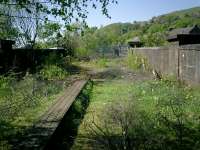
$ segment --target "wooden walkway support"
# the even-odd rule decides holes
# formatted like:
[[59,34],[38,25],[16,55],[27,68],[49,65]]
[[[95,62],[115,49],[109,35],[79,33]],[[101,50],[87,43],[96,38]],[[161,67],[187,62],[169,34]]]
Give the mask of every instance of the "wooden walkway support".
[[67,88],[62,96],[58,98],[58,99],[52,106],[41,118],[34,126],[25,136],[23,141],[17,144],[15,148],[13,149],[28,149],[30,150],[35,149],[39,150],[44,148],[51,137],[59,125],[62,119],[74,101],[81,91],[84,86],[86,85],[87,81],[85,80],[77,80],[79,81],[75,81],[72,85]]

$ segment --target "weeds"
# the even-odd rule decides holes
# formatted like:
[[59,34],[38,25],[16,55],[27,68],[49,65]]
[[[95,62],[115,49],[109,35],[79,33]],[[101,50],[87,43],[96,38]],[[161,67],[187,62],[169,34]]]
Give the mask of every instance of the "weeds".
[[33,124],[33,122],[37,121],[38,117],[44,112],[53,101],[53,96],[61,92],[63,88],[63,83],[58,83],[55,81],[47,81],[39,80],[33,75],[28,74],[18,81],[16,78],[10,77],[1,76],[0,79],[0,116],[0,142],[3,147],[0,147],[1,148],[9,147],[9,141],[14,138],[18,134],[22,134],[23,130],[29,126]]
[[49,66],[44,66],[43,69],[41,69],[39,74],[42,79],[45,80],[62,80],[66,78],[68,74],[65,70],[58,66],[54,65],[47,65]]
[[147,59],[140,55],[132,51],[133,52],[128,52],[128,54],[126,58],[125,59],[125,65],[129,67],[128,68],[135,70],[142,70],[144,71],[149,69],[149,65],[148,64]]
[[69,61],[67,58],[63,58],[53,53],[46,57],[46,58],[41,58],[42,63],[45,59],[45,63],[41,66],[37,66],[37,71],[35,74],[31,74],[23,72],[23,76],[18,77],[16,73],[10,72],[7,73],[6,76],[1,75],[0,78],[0,149],[12,149],[12,143],[10,143],[15,137],[20,138],[28,127],[32,126],[34,122],[38,121],[39,117],[44,113],[56,98],[54,97],[61,93],[62,93],[64,87],[66,86],[64,80],[68,75],[68,73],[65,68]]
[[[101,103],[98,103],[93,99],[91,99],[94,113],[90,114],[84,124],[84,130],[86,130],[79,135],[80,140],[77,140],[78,145],[84,144],[93,149],[123,150],[173,150],[175,149],[180,150],[193,150],[200,149],[199,136],[200,138],[199,125],[199,108],[200,102],[199,100],[200,96],[197,89],[192,89],[169,79],[164,79],[157,81],[147,81],[145,82],[127,86],[127,85],[120,89],[120,87],[111,83],[102,87],[103,90],[96,92],[100,93],[95,99],[102,99]],[[129,92],[129,96],[122,96],[122,98],[116,94],[112,95],[118,89],[121,95],[127,94],[127,90]],[[101,97],[104,91],[107,91],[107,95]],[[112,98],[113,99],[111,103],[104,104],[105,101],[109,102]],[[100,106],[95,105],[102,105],[102,109],[99,109]],[[109,93],[109,89],[112,89],[113,91]]]
[[97,60],[95,61],[97,62],[95,62],[98,67],[103,68],[108,66],[108,60],[105,58],[101,58]]

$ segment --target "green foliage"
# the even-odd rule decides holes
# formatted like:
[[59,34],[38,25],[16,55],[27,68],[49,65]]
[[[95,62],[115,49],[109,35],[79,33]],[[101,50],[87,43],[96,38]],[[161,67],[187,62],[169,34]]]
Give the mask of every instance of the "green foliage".
[[91,60],[87,62],[83,62],[85,63],[81,62],[84,67],[86,67],[98,69],[105,69],[107,66],[108,68],[108,66],[110,62],[108,59],[103,57],[104,58],[100,57],[99,58]]
[[101,68],[107,67],[108,65],[108,60],[105,58],[100,58],[96,60],[96,65]]
[[83,48],[76,48],[75,51],[75,56],[78,58],[82,58],[87,57],[87,58],[91,55],[91,51],[87,50],[89,49]]
[[18,139],[22,135],[27,126],[31,126],[49,107],[56,99],[54,96],[59,93],[63,90],[63,83],[58,84],[58,83],[51,81],[46,81],[38,80],[35,76],[28,74],[22,79],[20,81],[13,77],[9,76],[8,77],[0,76],[0,134],[0,149],[11,149],[10,140],[18,136]]
[[149,47],[162,46],[167,45],[168,43],[166,40],[165,36],[161,33],[157,32],[158,33],[149,33],[142,37],[141,41],[142,39],[142,42],[146,43],[143,45]]
[[166,40],[167,33],[170,29],[175,28],[192,27],[190,26],[196,25],[194,24],[200,25],[200,11],[200,7],[180,11],[156,17],[154,17],[149,21],[140,22],[126,23],[116,23],[101,27],[99,29],[93,28],[85,29],[84,34],[81,38],[82,42],[79,47],[87,49],[91,51],[99,53],[103,53],[112,52],[112,46],[115,45],[120,45],[127,44],[127,41],[137,36],[141,39],[145,47],[146,46],[161,46],[166,45],[168,44]]
[[39,33],[39,37],[44,38],[48,38],[49,39],[50,37],[54,37],[52,36],[56,34],[54,33],[58,33],[61,27],[61,25],[57,23],[47,23],[43,25],[40,27]]
[[39,69],[38,73],[37,73],[40,78],[40,79],[45,80],[64,80],[69,74],[65,68],[69,65],[70,61],[68,58],[69,57],[64,57],[60,56],[55,53],[53,53],[49,54],[49,55],[45,57],[45,61]]
[[[0,35],[1,39],[13,39],[17,37],[18,33],[18,31],[16,27],[15,28],[12,22],[12,19],[8,17],[4,16],[1,16],[0,14]],[[0,12],[1,14],[4,13],[4,11],[3,13],[0,7]]]
[[[58,92],[62,86],[60,87],[56,84],[52,84],[49,82],[44,83],[43,81],[38,81],[34,76],[27,74],[22,80],[18,81],[15,78],[11,77],[7,77],[1,76],[0,79],[0,89],[1,93],[0,96],[0,100],[1,114],[6,113],[5,117],[17,117],[17,114],[21,114],[23,110],[26,108],[33,107],[37,106],[38,102],[44,97],[51,95],[52,95]],[[14,115],[12,116],[12,114],[16,114]],[[2,116],[1,115],[0,120]]]
[[171,150],[176,149],[180,150],[185,149],[199,149],[200,146],[198,140],[200,135],[199,130],[199,103],[200,105],[199,96],[199,89],[192,89],[180,84],[175,80],[171,80],[167,78],[160,81],[148,81],[131,84],[128,82],[107,82],[95,85],[92,96],[89,110],[85,117],[85,120],[75,143],[74,149],[82,149],[78,146],[84,147],[85,146],[95,149],[107,149],[111,150],[120,149],[136,149],[141,150],[146,149],[150,150],[161,149],[166,149]]
[[42,68],[44,69],[41,69],[39,74],[42,79],[47,80],[62,80],[66,78],[68,74],[65,70],[60,67],[56,65],[47,65]]
[[58,47],[59,40],[61,39],[62,35],[61,36],[60,31],[62,27],[62,25],[58,23],[45,22],[47,23],[40,24],[38,28],[39,28],[38,31],[37,36],[37,40],[34,46],[34,48],[47,48]]
[[[75,0],[77,1],[69,1],[59,0],[53,1],[55,0],[50,0],[47,2],[39,2],[41,1],[36,2],[32,2],[32,0],[22,0],[14,1],[6,0],[2,0],[0,3],[4,5],[2,6],[6,6],[8,4],[12,3],[13,7],[15,6],[19,10],[24,10],[29,14],[33,14],[36,12],[31,9],[32,8],[37,8],[37,12],[44,14],[42,18],[42,19],[49,20],[47,19],[51,17],[50,16],[58,17],[58,16],[67,24],[72,21],[77,21],[81,18],[84,22],[87,17],[87,9],[90,7],[96,9],[97,5],[101,8],[102,13],[108,17],[110,17],[108,13],[107,7],[111,4],[117,3],[117,1],[115,0],[107,0],[97,1],[95,2],[87,0],[81,1]],[[49,8],[49,5],[51,5],[51,8]]]
[[145,70],[149,69],[148,66],[149,68],[148,64],[147,59],[140,55],[134,52],[134,50],[130,51],[129,51],[127,56],[126,57],[124,61],[126,66],[129,66],[127,67],[133,70]]

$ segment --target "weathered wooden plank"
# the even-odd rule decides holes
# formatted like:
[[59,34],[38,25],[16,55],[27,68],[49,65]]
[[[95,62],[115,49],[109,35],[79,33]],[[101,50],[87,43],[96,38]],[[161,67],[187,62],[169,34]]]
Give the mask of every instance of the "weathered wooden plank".
[[71,86],[67,88],[62,96],[58,98],[58,99],[46,113],[45,112],[39,121],[38,121],[26,136],[25,135],[24,141],[18,143],[18,144],[14,149],[39,149],[43,149],[46,144],[53,134],[59,125],[62,119],[72,104],[75,100],[78,95],[87,82],[86,80],[77,80],[79,81],[75,81]]

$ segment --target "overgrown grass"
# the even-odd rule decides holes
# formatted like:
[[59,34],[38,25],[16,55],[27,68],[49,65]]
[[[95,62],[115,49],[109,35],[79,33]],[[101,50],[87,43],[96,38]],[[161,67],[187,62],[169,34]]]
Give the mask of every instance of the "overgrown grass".
[[66,85],[65,79],[68,77],[69,73],[67,69],[70,62],[70,58],[65,58],[54,53],[52,53],[48,56],[46,56],[45,60],[41,66],[36,66],[36,70],[35,74],[31,74],[27,72],[25,76],[19,77],[13,72],[7,73],[7,76],[1,75],[0,78],[0,149],[12,149],[12,141],[16,138],[16,140],[20,141],[20,136],[23,137],[23,135],[28,129],[32,127],[33,123],[37,122],[40,117],[45,111],[49,109],[50,106],[57,98],[62,92]]
[[168,150],[181,149],[200,149],[199,136],[200,138],[199,125],[200,99],[199,89],[193,89],[184,85],[179,84],[177,81],[165,79],[160,81],[148,81],[131,84],[125,81],[113,81],[95,85],[91,99],[91,103],[89,107],[84,120],[79,129],[78,135],[75,143],[72,149],[123,149],[136,149],[140,150],[147,149],[151,150],[160,149]]
[[121,65],[121,66],[125,63],[123,63],[124,61],[120,58],[108,58],[102,57],[104,58],[98,58],[88,61],[74,61],[73,64],[79,66],[83,67],[83,68],[95,71],[102,71],[109,68],[109,67],[113,68],[118,67]]
[[39,76],[44,80],[62,80],[66,78],[69,74],[68,72],[67,72],[62,68],[56,65],[47,65],[49,66],[44,66],[43,69],[40,70]]
[[59,56],[54,53],[51,53],[48,57],[47,55],[44,62],[40,67],[39,65],[37,73],[40,78],[40,79],[45,80],[64,80],[69,74],[69,73],[66,68],[70,65],[70,58],[68,57],[63,57]]
[[133,70],[137,70],[135,71],[139,70],[146,71],[149,69],[149,66],[146,58],[138,54],[133,51],[132,52],[130,51],[129,50],[128,54],[124,60],[125,65],[130,69]]
[[3,149],[8,148],[12,148],[12,145],[9,146],[9,142],[15,138],[19,134],[23,135],[24,130],[31,126],[49,107],[59,94],[61,94],[63,89],[65,85],[61,82],[53,81],[40,80],[34,75],[28,74],[19,80],[13,76],[0,76],[0,134],[0,148]]
[[112,60],[105,58],[96,58],[98,59],[94,59],[89,61],[75,61],[74,64],[85,68],[92,69],[104,69],[110,66],[109,65],[109,64]]

